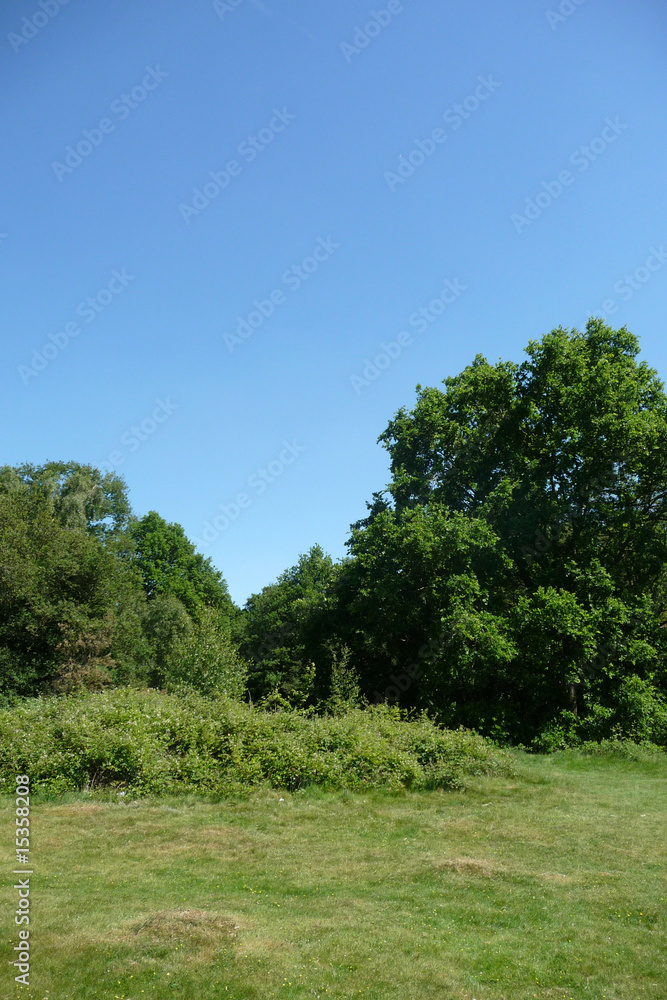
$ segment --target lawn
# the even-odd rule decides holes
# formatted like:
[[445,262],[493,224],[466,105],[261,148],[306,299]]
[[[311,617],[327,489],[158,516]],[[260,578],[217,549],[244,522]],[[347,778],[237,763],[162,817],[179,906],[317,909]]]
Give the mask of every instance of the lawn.
[[[663,1000],[667,995],[665,934],[667,794],[667,761],[585,757],[575,754],[533,757],[517,753],[517,778],[474,778],[466,791],[387,792],[259,791],[238,799],[202,802],[193,797],[143,799],[75,794],[31,804],[31,986],[16,986],[10,965],[0,989],[2,998],[185,1000],[360,997],[375,1000],[531,1000],[537,998],[604,1000]],[[18,936],[12,921],[16,895],[8,875],[3,895],[2,958],[7,971]],[[9,835],[14,803],[4,798],[6,836],[1,854],[6,873],[14,867]]]

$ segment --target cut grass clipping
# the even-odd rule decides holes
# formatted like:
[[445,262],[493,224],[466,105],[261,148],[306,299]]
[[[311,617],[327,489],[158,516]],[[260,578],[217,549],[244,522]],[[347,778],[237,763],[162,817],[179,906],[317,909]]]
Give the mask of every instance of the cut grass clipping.
[[406,788],[414,790],[463,788],[469,777],[484,775],[512,776],[512,758],[473,732],[443,730],[425,718],[402,722],[397,709],[378,707],[334,717],[311,717],[295,712],[266,713],[232,701],[191,696],[182,698],[157,692],[117,689],[107,693],[34,700],[0,712],[0,791],[11,793],[16,773],[29,773],[33,792],[50,793],[97,789],[122,789],[135,795],[189,793],[219,796],[262,786],[292,791],[314,785],[327,789]]

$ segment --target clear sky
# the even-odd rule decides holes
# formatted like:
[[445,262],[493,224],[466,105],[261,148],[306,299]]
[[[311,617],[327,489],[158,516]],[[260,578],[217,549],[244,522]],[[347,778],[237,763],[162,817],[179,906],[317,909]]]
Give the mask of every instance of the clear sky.
[[387,455],[375,441],[399,406],[413,404],[416,384],[436,385],[480,354],[521,360],[526,342],[560,325],[581,328],[591,313],[636,332],[648,362],[667,375],[666,71],[667,7],[652,0],[502,0],[397,0],[322,2],[302,0],[161,0],[17,0],[0,8],[2,187],[0,222],[2,463],[72,460],[114,468],[126,478],[134,510],[179,522],[226,577],[234,600],[242,603],[316,543],[340,558],[349,527],[388,478]]

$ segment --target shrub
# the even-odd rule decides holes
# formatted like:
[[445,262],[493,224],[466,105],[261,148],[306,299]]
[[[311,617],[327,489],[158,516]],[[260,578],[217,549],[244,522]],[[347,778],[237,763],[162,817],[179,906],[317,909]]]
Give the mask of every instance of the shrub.
[[206,695],[223,694],[233,698],[241,698],[246,690],[247,668],[231,639],[218,611],[204,607],[182,643],[177,657],[173,658],[168,671],[167,682],[168,689],[175,690],[190,688]]
[[379,706],[366,710],[355,709],[336,717],[316,717],[293,711],[264,712],[221,696],[207,699],[193,692],[181,697],[159,692],[120,688],[103,692],[35,699],[0,710],[0,790],[12,791],[16,773],[29,773],[34,791],[62,792],[95,788],[125,788],[137,793],[195,792],[219,795],[260,785],[292,790],[315,784],[329,789],[392,788],[461,788],[468,776],[484,774],[513,775],[510,757],[473,732],[443,730],[425,717],[410,721],[402,719],[398,709]]
[[650,682],[635,675],[630,675],[620,682],[614,700],[614,708],[595,703],[586,715],[580,717],[569,711],[562,711],[557,720],[553,722],[533,741],[531,748],[536,751],[548,753],[589,743],[613,740],[635,743],[647,743],[667,748],[667,704],[664,698]]

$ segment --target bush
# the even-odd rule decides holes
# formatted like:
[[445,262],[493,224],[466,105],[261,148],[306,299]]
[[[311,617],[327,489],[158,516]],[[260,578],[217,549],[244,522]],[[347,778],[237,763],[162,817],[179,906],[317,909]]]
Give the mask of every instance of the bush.
[[548,753],[572,747],[578,747],[585,743],[596,743],[610,740],[667,747],[667,704],[664,698],[649,681],[633,674],[622,680],[615,695],[613,707],[594,704],[586,715],[580,717],[569,711],[563,711],[532,743],[531,750]]
[[585,757],[626,760],[635,763],[647,763],[651,764],[664,757],[664,749],[649,742],[638,743],[631,740],[620,738],[604,739],[597,742],[585,741],[577,748],[577,752]]
[[352,655],[351,650],[345,645],[337,649],[333,644],[330,648],[331,661],[329,691],[329,696],[322,704],[323,709],[334,715],[344,714],[352,708],[360,706],[362,702],[358,673],[350,662]]
[[180,646],[178,656],[172,660],[166,681],[168,689],[177,691],[188,687],[205,695],[224,694],[231,698],[241,699],[245,691],[248,671],[218,613],[215,609],[204,608]]
[[424,717],[414,721],[403,721],[398,709],[377,706],[365,711],[356,709],[337,717],[312,717],[292,710],[267,713],[223,697],[208,699],[193,693],[180,697],[163,693],[120,688],[104,692],[35,699],[0,711],[0,790],[10,793],[17,773],[29,774],[35,792],[59,792],[100,788],[125,788],[135,793],[201,792],[219,795],[261,785],[290,790],[316,785],[331,789],[390,788],[461,788],[468,776],[487,774],[511,776],[514,772],[510,757],[473,732],[443,730]]
[[648,741],[667,747],[667,704],[664,698],[649,681],[632,674],[624,680],[620,688],[616,713],[616,720],[619,728],[625,733],[638,742]]

